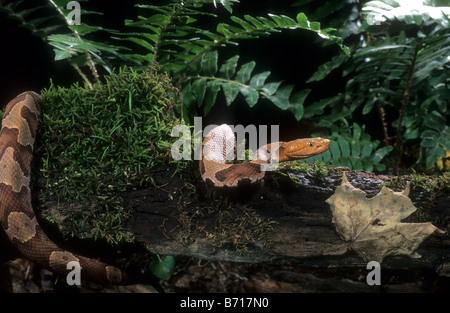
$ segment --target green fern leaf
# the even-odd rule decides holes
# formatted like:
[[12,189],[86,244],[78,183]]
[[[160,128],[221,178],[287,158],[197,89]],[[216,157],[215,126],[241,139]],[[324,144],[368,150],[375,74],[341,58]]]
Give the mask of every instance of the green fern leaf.
[[231,105],[239,93],[240,89],[239,84],[235,83],[231,83],[225,82],[222,85],[222,89],[223,89],[226,101],[226,103],[229,107]]
[[311,89],[306,89],[297,92],[291,97],[290,102],[288,108],[289,111],[293,113],[297,121],[301,120],[303,116],[304,112],[304,107],[303,105],[307,97],[311,91]]
[[207,92],[205,97],[205,101],[204,105],[203,110],[204,115],[206,116],[214,105],[216,101],[216,99],[221,87],[221,82],[219,81],[213,80],[215,81],[209,81],[207,84]]
[[215,50],[203,55],[203,56],[201,60],[201,64],[202,74],[203,74],[207,76],[212,76],[217,72],[218,68],[217,64],[218,60],[218,52]]
[[251,87],[247,86],[241,86],[239,90],[245,98],[246,101],[249,106],[252,107],[256,104],[259,98],[259,94],[258,91]]
[[335,56],[329,61],[319,66],[318,70],[307,80],[307,83],[318,81],[322,80],[323,79],[328,75],[335,69],[341,66],[344,62],[348,60],[348,58],[345,54],[341,54],[337,56]]
[[237,54],[236,56],[232,57],[225,62],[221,67],[219,71],[222,77],[226,78],[224,79],[229,79],[235,74],[238,61],[239,57]]
[[253,61],[251,61],[241,66],[240,70],[237,72],[236,77],[236,81],[241,82],[239,83],[245,84],[250,80],[251,76],[251,74],[256,65],[257,64]]
[[100,43],[74,37],[70,35],[48,35],[49,44],[56,48],[55,51],[55,60],[60,60],[70,58],[84,52],[92,53],[96,53],[107,52],[118,56],[117,47],[107,45]]
[[289,105],[289,99],[291,94],[294,87],[294,85],[288,85],[279,88],[274,95],[268,97],[274,104],[283,110],[287,109]]
[[206,86],[207,80],[206,78],[203,78],[196,80],[192,83],[191,88],[193,94],[197,102],[197,105],[200,107],[202,104],[205,96],[206,90]]
[[275,93],[278,89],[281,84],[281,82],[273,82],[265,84],[262,88],[262,90],[266,95],[271,96],[275,94]]
[[270,74],[270,71],[267,71],[260,73],[253,76],[250,81],[250,86],[257,89],[257,88],[261,88],[263,87],[266,80]]

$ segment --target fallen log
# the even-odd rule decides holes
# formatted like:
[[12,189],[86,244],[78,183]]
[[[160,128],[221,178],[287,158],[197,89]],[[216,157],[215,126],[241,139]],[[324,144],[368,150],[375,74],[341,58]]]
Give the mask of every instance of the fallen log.
[[[186,196],[184,183],[161,175],[155,177],[155,187],[131,193],[126,196],[126,203],[134,213],[129,225],[130,231],[153,253],[221,262],[292,264],[299,266],[330,267],[347,267],[366,268],[366,262],[350,248],[350,243],[342,239],[336,231],[329,204],[325,200],[331,197],[342,180],[342,170],[322,178],[308,172],[284,171],[267,175],[263,184],[242,189],[238,193],[234,190],[217,190],[199,185],[196,193]],[[440,275],[450,276],[450,239],[448,233],[450,217],[450,195],[447,181],[436,181],[440,178],[420,178],[422,183],[426,181],[436,187],[433,191],[425,191],[415,184],[410,195],[413,204],[419,209],[405,220],[409,222],[431,222],[443,232],[435,232],[419,246],[418,252],[422,257],[417,259],[406,256],[388,256],[383,262],[383,267],[403,269],[425,268],[434,270]],[[350,171],[346,175],[351,184],[367,193],[368,197],[373,196],[379,192],[381,184],[396,182],[402,191],[407,181],[412,182],[418,177],[407,176],[397,177]]]
[[[366,284],[367,261],[352,249],[351,243],[343,240],[336,230],[330,206],[326,201],[332,196],[342,181],[342,169],[333,169],[333,173],[317,175],[313,167],[305,171],[287,169],[267,174],[263,182],[237,190],[216,189],[205,185],[196,174],[184,180],[174,175],[164,168],[154,172],[154,185],[146,189],[129,192],[123,195],[126,207],[132,212],[127,229],[136,236],[136,246],[141,247],[154,254],[175,256],[177,272],[165,287],[167,291],[193,291],[272,292],[325,291],[340,292],[349,291],[376,292],[381,290]],[[411,185],[410,198],[418,210],[404,221],[414,223],[430,222],[444,232],[435,232],[421,244],[417,250],[421,258],[412,258],[405,256],[387,256],[382,263],[382,289],[388,292],[450,290],[450,238],[448,233],[450,220],[450,198],[448,178],[407,175],[400,177],[359,172],[346,171],[346,176],[351,184],[367,193],[368,197],[374,197],[385,183],[397,191],[403,190],[409,181]],[[83,253],[87,246],[84,240],[70,240],[65,244],[68,249],[78,246],[79,252]],[[63,210],[69,206],[62,206],[55,202],[46,202],[47,209]],[[95,251],[106,251],[97,242]],[[224,281],[228,281],[226,289],[220,289]],[[91,249],[91,256],[96,256]]]

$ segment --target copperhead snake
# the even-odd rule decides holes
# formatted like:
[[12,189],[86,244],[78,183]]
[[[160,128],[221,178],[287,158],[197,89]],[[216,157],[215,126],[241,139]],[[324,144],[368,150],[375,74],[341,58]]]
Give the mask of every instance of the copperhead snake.
[[204,138],[202,145],[203,156],[199,162],[200,172],[203,180],[217,187],[237,187],[244,184],[254,183],[262,179],[265,175],[266,170],[264,166],[274,162],[278,163],[283,162],[307,158],[324,152],[329,148],[330,140],[318,137],[298,139],[286,142],[274,142],[264,145],[257,150],[253,160],[245,163],[229,164],[225,162],[233,157],[235,148],[235,138],[233,130],[227,124],[223,124],[211,130]]
[[[67,266],[68,262],[73,261],[79,262],[83,280],[92,281],[104,284],[127,284],[132,282],[130,275],[118,268],[96,260],[72,253],[59,247],[49,239],[40,226],[37,220],[32,206],[30,185],[31,163],[38,124],[38,118],[40,111],[41,96],[34,92],[28,91],[19,95],[7,104],[3,117],[0,138],[0,223],[6,235],[20,254],[31,261],[60,275],[67,275],[68,271]],[[259,181],[264,177],[265,172],[260,165],[273,161],[281,162],[305,158],[327,151],[329,145],[329,140],[320,138],[308,138],[285,142],[271,143],[260,148],[257,153],[257,158],[251,162],[238,164],[226,164],[226,159],[230,152],[230,147],[234,150],[234,133],[231,138],[229,126],[223,125],[214,129],[206,135],[203,144],[203,157],[200,163],[200,171],[203,180],[211,183],[217,187],[235,187],[246,181],[252,183]],[[224,142],[233,142],[230,146],[225,149]]]

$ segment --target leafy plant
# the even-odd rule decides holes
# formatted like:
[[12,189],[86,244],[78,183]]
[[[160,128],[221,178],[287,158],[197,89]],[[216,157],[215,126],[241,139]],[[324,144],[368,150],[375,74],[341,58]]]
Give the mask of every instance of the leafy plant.
[[[100,76],[96,65],[100,65],[109,73],[113,72],[108,60],[111,57],[125,61],[123,55],[119,52],[119,48],[111,43],[102,42],[91,40],[86,38],[100,31],[108,31],[102,27],[88,24],[84,19],[80,25],[74,24],[70,18],[72,10],[68,6],[69,0],[52,0],[37,2],[33,2],[31,7],[28,1],[22,0],[14,1],[0,0],[0,11],[18,22],[20,26],[30,30],[35,35],[54,47],[56,61],[61,60],[68,60],[71,65],[87,84],[92,87],[92,81],[97,81]],[[84,5],[88,0],[79,0],[83,5],[79,13],[84,17],[92,15],[101,15],[101,13],[83,9]],[[83,70],[84,67],[88,67],[89,71]]]
[[[248,14],[241,18],[232,14],[232,6],[238,0],[224,0],[219,2],[228,10],[230,15],[216,21],[218,16],[211,11],[211,4],[217,5],[215,0],[167,1],[162,5],[135,4],[142,14],[135,19],[126,19],[124,23],[126,31],[117,31],[87,24],[75,25],[68,22],[69,9],[65,9],[69,0],[52,0],[38,8],[21,8],[25,0],[14,3],[2,0],[3,11],[12,17],[20,20],[23,26],[27,27],[54,47],[55,60],[68,60],[84,79],[92,86],[89,76],[93,77],[94,81],[98,79],[97,69],[98,65],[110,73],[114,64],[125,63],[136,68],[151,68],[158,66],[170,75],[176,87],[181,90],[185,105],[178,110],[187,122],[200,113],[206,115],[214,104],[219,91],[223,90],[228,106],[234,101],[238,93],[242,93],[248,105],[253,106],[257,103],[260,97],[267,98],[280,109],[292,111],[297,120],[301,119],[303,111],[303,103],[310,90],[302,90],[292,95],[293,85],[283,85],[281,81],[265,83],[271,71],[266,71],[253,75],[254,61],[241,65],[239,71],[235,73],[239,57],[238,53],[224,61],[219,58],[219,51],[224,48],[236,47],[241,40],[252,39],[289,29],[299,29],[315,32],[322,38],[337,43],[348,56],[350,52],[340,37],[330,34],[335,30],[331,28],[321,29],[320,23],[309,21],[304,13],[297,14],[295,19],[282,15],[270,14],[266,17],[255,17]],[[41,20],[29,15],[39,14],[47,16],[44,21],[52,26],[41,27]],[[99,42],[88,38],[94,33],[102,31],[103,41]],[[213,18],[214,27],[208,27],[201,19]],[[48,17],[49,8],[57,11],[57,18]],[[87,65],[92,75],[87,74],[80,69]],[[81,14],[101,14],[82,9]],[[66,26],[67,31],[61,33],[61,24]]]
[[258,101],[260,96],[269,99],[281,109],[291,111],[297,119],[300,119],[303,113],[303,103],[310,90],[304,90],[297,92],[291,96],[294,85],[280,87],[281,82],[274,82],[264,83],[270,74],[269,70],[252,76],[252,72],[256,65],[254,61],[242,65],[236,73],[239,56],[235,56],[225,61],[219,70],[217,65],[218,56],[217,51],[215,51],[205,54],[201,61],[201,65],[197,73],[191,71],[191,75],[186,77],[186,80],[182,89],[183,98],[185,107],[188,108],[196,105],[203,106],[203,114],[206,116],[215,103],[218,92],[222,89],[224,93],[227,105],[230,105],[236,98],[239,93],[243,95],[248,105],[252,108]]
[[[384,138],[385,143],[393,147],[390,159],[395,169],[402,165],[402,161],[408,152],[414,157],[415,146],[419,146],[419,157],[415,157],[417,166],[430,167],[450,149],[450,133],[447,125],[449,116],[449,63],[450,39],[448,35],[450,25],[448,16],[450,12],[449,7],[437,7],[438,1],[428,1],[426,5],[415,8],[410,4],[401,5],[400,1],[383,0],[385,1],[369,1],[362,6],[363,21],[357,33],[363,37],[352,45],[353,55],[350,59],[343,54],[335,56],[328,62],[319,67],[317,72],[312,75],[308,82],[324,81],[333,71],[340,70],[347,83],[344,91],[340,93],[304,106],[304,117],[311,118],[318,116],[318,125],[330,128],[334,125],[344,129],[354,121],[355,115],[374,116],[372,111],[378,111],[381,134]],[[402,28],[398,29],[398,23],[402,23]]]
[[[358,1],[348,0],[329,0],[322,6],[311,0],[297,0],[291,5],[300,12],[293,16],[270,14],[266,16],[238,15],[233,12],[233,6],[239,0],[169,0],[157,5],[146,3],[135,5],[138,15],[125,20],[121,30],[115,30],[90,23],[89,17],[101,13],[90,10],[88,1],[81,1],[82,25],[71,24],[69,20],[70,9],[65,8],[69,0],[55,0],[43,1],[33,7],[23,0],[16,1],[0,0],[0,10],[53,46],[57,60],[67,60],[90,86],[99,79],[98,73],[102,71],[110,72],[117,64],[127,64],[136,69],[159,67],[168,74],[181,93],[183,101],[176,111],[189,123],[193,116],[208,114],[222,92],[227,106],[242,98],[251,108],[265,98],[280,109],[290,111],[297,120],[309,120],[342,143],[349,140],[346,128],[356,123],[361,130],[361,119],[378,117],[378,127],[368,129],[363,139],[371,142],[375,153],[381,137],[386,145],[393,148],[384,150],[381,168],[397,168],[415,165],[429,168],[450,149],[450,142],[448,125],[449,107],[449,7],[443,0],[428,0],[418,8],[401,0]],[[318,67],[304,85],[298,86],[272,79],[270,70],[254,71],[257,65],[254,59],[240,63],[241,56],[236,48],[244,40],[254,39],[293,29],[317,33],[317,41],[324,45],[337,44],[340,51]],[[328,84],[336,84],[336,75],[341,75],[344,87],[336,93],[324,95]],[[343,164],[361,167],[342,152],[339,158]],[[322,29],[319,21],[326,20],[328,28]],[[406,163],[407,158],[414,159],[414,163]],[[216,6],[222,6],[227,10],[221,11]],[[367,170],[371,166],[361,166]]]
[[181,5],[177,0],[166,6],[141,5],[140,8],[160,13],[149,17],[141,17],[136,21],[126,21],[127,26],[146,30],[145,34],[130,33],[126,39],[139,45],[148,52],[142,60],[144,62],[149,59],[171,75],[181,89],[183,97],[185,118],[190,120],[196,112],[195,106],[202,108],[201,113],[206,115],[214,104],[218,93],[222,89],[225,95],[227,106],[231,104],[239,93],[243,94],[248,105],[253,106],[257,103],[260,96],[267,98],[278,107],[283,110],[289,109],[299,121],[302,117],[303,103],[309,91],[304,89],[291,97],[293,86],[286,86],[280,87],[281,82],[273,82],[264,84],[271,71],[267,71],[251,76],[255,65],[254,61],[241,65],[240,70],[236,73],[239,55],[234,56],[226,60],[219,66],[219,49],[231,45],[236,46],[241,39],[252,39],[285,29],[302,29],[316,32],[322,37],[335,42],[348,54],[348,48],[342,44],[342,39],[329,33],[334,29],[327,29],[321,30],[319,23],[309,21],[304,13],[299,13],[295,20],[286,16],[269,14],[269,18],[245,15],[243,19],[236,16],[231,16],[232,25],[224,23],[218,23],[215,31],[192,26],[197,20],[192,16],[199,15],[216,16],[209,13],[197,11],[208,1],[197,2],[189,1]]

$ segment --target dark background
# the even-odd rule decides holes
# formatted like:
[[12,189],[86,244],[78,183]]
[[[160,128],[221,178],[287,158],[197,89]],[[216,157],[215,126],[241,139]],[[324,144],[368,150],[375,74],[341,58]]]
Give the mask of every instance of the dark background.
[[[306,80],[313,74],[319,65],[329,60],[339,52],[339,47],[333,43],[324,48],[317,34],[302,30],[290,30],[253,40],[242,40],[238,48],[241,57],[238,66],[255,59],[257,65],[253,74],[268,70],[272,72],[267,81],[276,81],[283,80],[284,84],[296,84],[294,91],[309,88],[313,90],[308,97],[305,104],[309,103],[343,89],[345,83],[340,77],[339,71],[333,74],[328,81],[321,84],[305,84]],[[2,62],[0,80],[0,102],[3,109],[7,102],[25,90],[38,91],[50,85],[50,79],[55,85],[67,86],[76,81],[83,81],[67,61],[55,61],[52,47],[33,35],[26,29],[19,27],[17,22],[6,18],[4,14],[0,13],[0,35],[2,39]],[[290,112],[280,110],[267,100],[260,101],[254,108],[249,108],[240,94],[234,104],[227,108],[221,91],[217,99],[217,103],[208,116],[204,117],[203,126],[213,123],[218,124],[225,122],[231,124],[280,125],[280,136],[286,140],[300,136],[308,136],[311,131],[305,123],[298,123]],[[123,19],[137,17],[137,11],[132,4],[125,1],[120,3],[96,0],[88,3],[81,2],[81,7],[104,12],[104,16],[81,16],[81,23],[85,17],[88,23],[114,29],[123,29]],[[255,16],[267,16],[267,13],[282,14],[295,18],[299,12],[309,13],[315,7],[305,8],[291,7],[292,1],[244,0],[233,6],[233,14],[242,18],[246,13]],[[217,10],[211,5],[211,11],[222,16],[229,14],[219,3]],[[220,56],[234,56],[238,50],[219,51]],[[313,1],[316,7],[321,5],[322,1]],[[327,28],[326,21],[322,21],[322,28]],[[215,22],[207,19],[201,22],[208,23]]]

